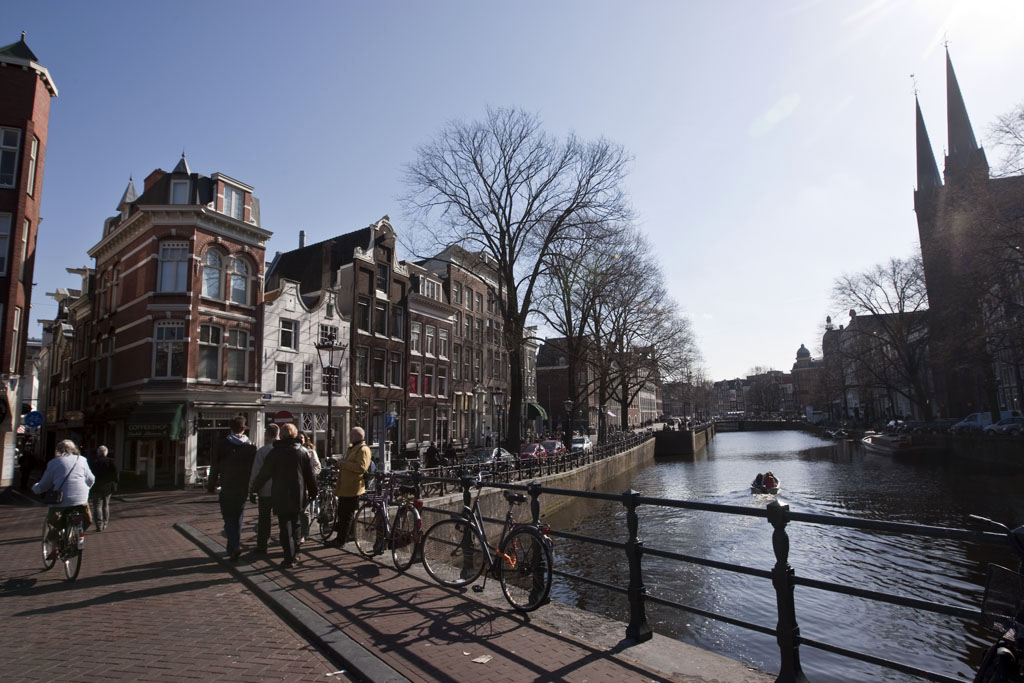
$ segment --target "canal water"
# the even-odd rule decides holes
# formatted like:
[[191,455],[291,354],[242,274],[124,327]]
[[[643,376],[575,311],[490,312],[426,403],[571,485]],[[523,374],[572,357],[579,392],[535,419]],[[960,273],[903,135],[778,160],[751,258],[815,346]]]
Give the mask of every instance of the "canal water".
[[[782,483],[779,498],[794,511],[963,528],[979,528],[967,519],[972,512],[1014,525],[1024,523],[1024,503],[1020,476],[1000,470],[928,456],[895,458],[867,453],[856,443],[826,441],[800,431],[720,433],[701,454],[657,463],[606,483],[602,490],[617,494],[631,487],[648,496],[764,508],[775,496],[751,494],[749,484],[757,473],[772,470]],[[968,543],[790,523],[791,565],[800,576],[973,608],[980,604],[988,561],[1016,568],[1010,550]],[[797,586],[796,613],[802,636],[969,679],[993,633],[972,622]],[[770,570],[774,564],[770,525],[766,519],[655,507],[639,508],[640,535],[646,547]],[[643,579],[649,594],[774,628],[777,620],[775,592],[769,580],[647,556],[643,560]],[[648,619],[656,632],[708,649],[771,672],[778,671],[779,652],[774,638],[681,611],[647,603]],[[626,540],[625,509],[620,503],[581,500],[560,509],[546,518],[553,528],[614,540]],[[556,539],[556,567],[625,588],[629,583],[624,553],[564,539]],[[912,681],[920,679],[802,646],[802,666],[810,681]],[[626,596],[558,577],[552,590],[552,598],[628,622]]]

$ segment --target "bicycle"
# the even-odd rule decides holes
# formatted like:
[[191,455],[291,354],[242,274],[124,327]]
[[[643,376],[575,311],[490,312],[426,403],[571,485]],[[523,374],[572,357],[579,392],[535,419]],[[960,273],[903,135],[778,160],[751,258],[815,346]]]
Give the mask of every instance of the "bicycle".
[[[505,597],[514,610],[529,613],[548,602],[553,572],[552,543],[548,535],[550,529],[545,523],[516,523],[512,510],[527,499],[525,494],[502,491],[509,506],[494,556],[486,539],[479,501],[484,479],[490,472],[480,471],[474,481],[478,490],[471,506],[464,506],[461,516],[442,520],[431,526],[424,535],[421,547],[422,563],[428,575],[443,586],[458,587],[473,583],[487,568],[489,574],[499,580]],[[482,584],[472,586],[475,592],[484,591],[487,575]]]
[[983,618],[1002,631],[1002,635],[987,649],[973,683],[1000,683],[1024,681],[1024,573],[1024,525],[1013,529],[993,520],[970,514],[971,519],[1000,528],[1008,535],[1011,547],[1018,556],[1018,567],[1016,571],[990,563],[982,608]]
[[56,509],[58,526],[53,529],[54,536],[51,538],[51,528],[48,521],[44,521],[42,545],[43,570],[50,570],[59,559],[63,564],[66,580],[73,581],[79,576],[85,541],[84,532],[85,513],[80,509],[81,505],[68,508]]
[[318,491],[317,495],[310,504],[312,519],[317,520],[319,533],[323,543],[327,544],[334,533],[334,525],[337,518],[337,500],[334,491],[337,480],[337,469],[333,467],[324,467],[318,475]]
[[414,561],[419,544],[422,525],[420,511],[422,504],[415,486],[401,485],[397,486],[398,495],[404,497],[399,505],[393,526],[389,517],[388,509],[396,488],[396,478],[390,474],[377,476],[377,486],[374,491],[368,492],[354,519],[354,534],[357,551],[368,559],[383,553],[386,548],[390,549],[395,567],[401,571],[408,569]]

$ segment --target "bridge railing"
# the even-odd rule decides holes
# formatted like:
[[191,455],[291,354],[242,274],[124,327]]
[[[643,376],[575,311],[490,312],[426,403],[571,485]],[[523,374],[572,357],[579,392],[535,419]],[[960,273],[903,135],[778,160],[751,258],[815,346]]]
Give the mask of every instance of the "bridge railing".
[[[536,482],[526,485],[491,481],[486,487],[526,491],[530,497],[533,522],[538,521],[541,495],[619,502],[626,508],[626,536],[619,541],[554,530],[550,532],[552,536],[623,552],[629,571],[629,584],[623,587],[555,568],[555,575],[626,596],[630,617],[626,630],[626,637],[640,643],[653,636],[646,614],[646,604],[653,603],[775,637],[779,647],[779,671],[777,681],[782,683],[807,682],[800,665],[799,648],[803,645],[859,661],[942,683],[963,683],[961,679],[876,655],[801,635],[794,598],[794,589],[799,586],[970,620],[981,619],[980,610],[857,587],[830,581],[800,577],[789,563],[790,541],[786,527],[792,522],[943,539],[969,541],[1008,546],[1005,534],[904,523],[794,512],[786,504],[773,501],[764,509],[691,501],[646,497],[630,489],[620,495],[545,487]],[[684,509],[767,519],[772,528],[772,546],[776,564],[769,569],[753,567],[660,549],[646,547],[641,539],[637,509],[641,506]],[[643,557],[647,556],[718,569],[771,581],[776,595],[777,623],[772,627],[648,594],[643,579]],[[447,482],[462,489],[466,501],[475,483],[471,476]],[[456,516],[454,512],[433,508],[426,508],[441,514]],[[504,520],[485,518],[487,522],[501,524]],[[414,473],[410,475],[414,480],[420,477]]]

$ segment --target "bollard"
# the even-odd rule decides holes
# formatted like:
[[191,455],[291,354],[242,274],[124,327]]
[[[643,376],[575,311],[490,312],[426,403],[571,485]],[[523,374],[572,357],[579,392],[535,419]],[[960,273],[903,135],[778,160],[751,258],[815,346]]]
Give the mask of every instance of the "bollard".
[[644,597],[646,590],[642,581],[641,562],[643,551],[643,544],[638,537],[638,517],[636,513],[636,498],[640,495],[637,491],[630,489],[622,494],[622,500],[627,509],[627,519],[628,539],[626,543],[626,553],[629,566],[629,585],[627,591],[630,610],[630,619],[626,632],[626,637],[637,643],[644,642],[652,638],[653,632],[647,621],[645,607]]
[[530,497],[531,497],[530,508],[533,524],[537,524],[539,521],[540,504],[539,506],[539,496],[541,493],[541,486],[538,482],[534,480],[527,485],[527,490]]
[[796,618],[795,610],[793,576],[795,572],[788,563],[789,547],[789,539],[785,528],[788,522],[789,505],[773,501],[767,505],[768,518],[774,529],[772,537],[773,548],[777,561],[772,571],[772,581],[776,592],[778,616],[777,627],[777,640],[780,650],[780,670],[775,683],[807,683],[807,679],[802,672],[799,659],[799,629]]

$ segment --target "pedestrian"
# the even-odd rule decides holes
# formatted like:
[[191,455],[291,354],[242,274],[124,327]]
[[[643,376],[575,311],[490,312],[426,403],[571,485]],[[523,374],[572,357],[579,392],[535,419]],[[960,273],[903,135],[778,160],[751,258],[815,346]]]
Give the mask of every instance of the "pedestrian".
[[343,547],[349,536],[353,519],[359,503],[359,498],[365,491],[365,476],[372,460],[372,453],[365,441],[365,431],[360,427],[353,427],[350,432],[350,445],[345,458],[340,464],[335,493],[338,498],[337,517],[334,529],[337,535],[334,545],[339,548]]
[[250,490],[257,499],[258,511],[257,536],[255,552],[261,554],[267,554],[272,521],[271,516],[273,511],[272,500],[272,484],[270,480],[258,489],[252,485],[266,460],[267,455],[272,451],[281,431],[278,425],[271,423],[265,430],[265,444],[256,451],[250,477]]
[[455,463],[457,458],[457,454],[453,440],[450,438],[447,443],[444,450],[444,465],[451,465]]
[[258,489],[270,480],[273,506],[278,518],[280,543],[284,552],[284,559],[280,566],[286,570],[295,566],[300,528],[300,517],[309,500],[317,495],[317,486],[309,453],[300,445],[298,429],[292,424],[285,424],[281,430],[281,437],[267,457],[252,485]]
[[31,475],[38,465],[37,459],[28,446],[23,446],[22,451],[18,458],[18,464],[20,471],[20,490],[25,491],[29,490],[28,483]]
[[[304,433],[300,432],[299,435],[300,444],[309,456],[314,475],[317,479],[322,469],[322,465],[318,455],[315,449],[315,445],[311,433]],[[312,521],[312,514],[308,506],[303,512],[300,518],[301,530],[299,540],[299,545],[303,544],[308,537]]]
[[108,450],[106,446],[102,445],[96,449],[96,457],[90,465],[96,480],[90,492],[94,515],[94,521],[98,532],[105,530],[109,522],[109,507],[112,494],[117,491],[119,482],[119,472],[115,460],[108,455]]
[[238,416],[231,421],[231,433],[215,444],[208,484],[208,492],[213,493],[220,484],[219,500],[227,543],[227,551],[232,562],[237,562],[241,554],[240,534],[245,503],[248,496],[252,465],[257,450],[245,434],[247,424],[244,417]]
[[431,469],[435,468],[439,466],[439,457],[440,453],[434,441],[431,441],[428,448],[425,453],[425,464],[426,468]]
[[63,492],[62,500],[49,506],[47,516],[47,538],[54,549],[58,534],[64,523],[63,518],[64,513],[79,509],[85,517],[83,528],[88,529],[92,522],[92,516],[88,503],[90,487],[94,484],[95,478],[85,458],[80,456],[78,449],[71,440],[63,440],[57,444],[54,457],[48,463],[41,478],[32,488],[33,493],[42,494],[51,490]]

